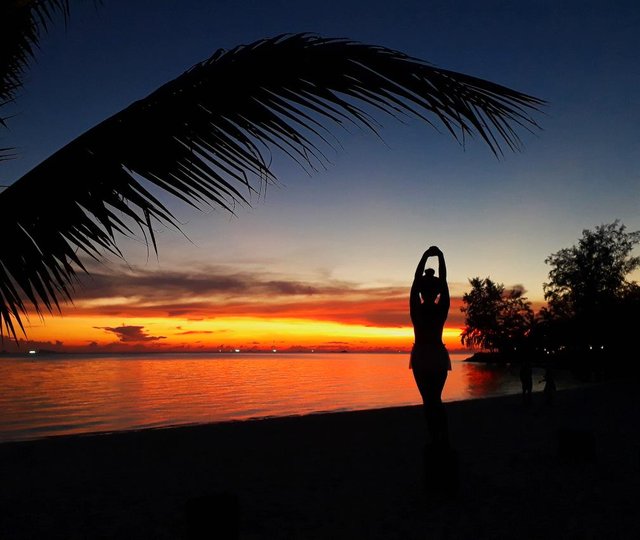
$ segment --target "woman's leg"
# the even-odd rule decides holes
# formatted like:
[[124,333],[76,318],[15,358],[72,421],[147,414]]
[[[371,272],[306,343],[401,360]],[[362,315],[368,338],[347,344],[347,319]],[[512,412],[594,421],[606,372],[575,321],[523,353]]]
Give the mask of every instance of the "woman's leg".
[[448,443],[448,423],[445,409],[441,399],[441,395],[448,373],[447,371],[433,372],[413,369],[414,377],[423,400],[425,417],[429,433],[433,441],[437,443]]

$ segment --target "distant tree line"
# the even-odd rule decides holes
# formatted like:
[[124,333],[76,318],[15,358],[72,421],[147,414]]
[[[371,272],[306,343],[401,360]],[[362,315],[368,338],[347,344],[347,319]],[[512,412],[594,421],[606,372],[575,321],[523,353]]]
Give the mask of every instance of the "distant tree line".
[[460,337],[463,345],[510,357],[522,355],[549,356],[569,362],[608,357],[612,354],[629,356],[634,334],[638,331],[640,307],[640,285],[628,279],[630,274],[640,267],[640,258],[631,254],[640,241],[640,231],[628,232],[624,224],[617,220],[612,223],[600,225],[593,230],[584,230],[578,244],[549,255],[544,262],[550,266],[549,281],[543,284],[546,306],[535,314],[521,287],[509,288],[488,278],[470,278],[471,290],[463,296],[462,310],[465,315],[465,327]]

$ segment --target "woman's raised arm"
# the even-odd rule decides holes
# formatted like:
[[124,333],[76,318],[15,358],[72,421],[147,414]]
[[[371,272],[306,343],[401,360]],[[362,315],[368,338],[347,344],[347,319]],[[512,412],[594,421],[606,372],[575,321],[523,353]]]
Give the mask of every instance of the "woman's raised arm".
[[439,248],[436,248],[439,265],[438,266],[438,277],[441,281],[442,285],[439,303],[443,309],[449,310],[450,304],[450,295],[447,280],[447,272],[446,265],[443,253]]
[[426,266],[426,262],[428,258],[433,253],[430,253],[431,249],[430,247],[428,250],[424,252],[417,266],[414,276],[414,283],[421,278],[424,272]]
[[414,310],[418,308],[421,302],[419,292],[419,283],[425,269],[427,259],[431,256],[436,255],[436,247],[432,246],[424,252],[418,264],[415,272],[410,294],[410,313],[413,320]]

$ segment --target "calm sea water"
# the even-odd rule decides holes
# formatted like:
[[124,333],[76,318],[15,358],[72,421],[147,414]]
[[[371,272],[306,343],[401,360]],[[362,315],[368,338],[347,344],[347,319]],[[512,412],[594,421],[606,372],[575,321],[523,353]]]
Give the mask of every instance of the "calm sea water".
[[[417,404],[421,401],[408,365],[408,355],[394,354],[199,354],[139,356],[62,356],[27,358],[0,358],[0,442],[40,438],[52,435],[121,430],[323,412],[353,410]],[[453,366],[442,396],[449,401],[518,393],[520,389],[517,368],[489,366],[462,362],[464,355],[452,355]],[[559,387],[571,385],[571,381],[559,379]],[[543,376],[538,371],[533,377],[536,384]]]

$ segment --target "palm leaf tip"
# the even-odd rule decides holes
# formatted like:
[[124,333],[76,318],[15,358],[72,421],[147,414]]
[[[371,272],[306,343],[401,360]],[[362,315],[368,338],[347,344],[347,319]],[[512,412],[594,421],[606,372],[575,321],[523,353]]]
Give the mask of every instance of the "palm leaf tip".
[[545,104],[542,100],[488,81],[434,67],[425,62],[387,48],[341,39],[298,34],[278,36],[217,53],[144,98],[83,134],[0,193],[0,226],[12,239],[0,254],[1,282],[8,280],[0,289],[0,321],[7,329],[26,310],[22,297],[38,311],[56,309],[58,297],[71,297],[73,279],[82,254],[97,258],[104,249],[117,253],[116,234],[130,234],[134,226],[148,232],[155,247],[152,220],[179,227],[170,210],[154,195],[150,187],[161,188],[186,203],[197,207],[207,204],[233,211],[236,204],[249,204],[265,183],[277,180],[270,167],[270,152],[275,150],[297,162],[308,172],[327,165],[326,151],[340,146],[334,130],[354,126],[375,132],[382,118],[412,116],[443,128],[461,142],[471,133],[480,136],[498,156],[504,147],[515,150],[520,147],[519,129],[537,129],[533,115]]
[[[69,0],[1,0],[0,5],[0,109],[14,100],[23,83],[23,79],[29,63],[34,59],[42,35],[46,33],[51,23],[57,15],[62,15],[66,23],[69,15]],[[0,160],[12,158],[6,149],[0,149]],[[3,117],[0,112],[0,126],[6,127],[7,117]]]

